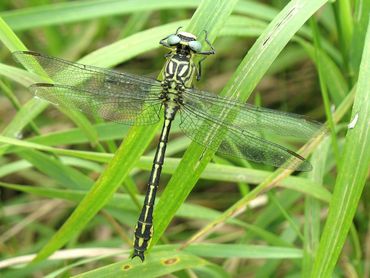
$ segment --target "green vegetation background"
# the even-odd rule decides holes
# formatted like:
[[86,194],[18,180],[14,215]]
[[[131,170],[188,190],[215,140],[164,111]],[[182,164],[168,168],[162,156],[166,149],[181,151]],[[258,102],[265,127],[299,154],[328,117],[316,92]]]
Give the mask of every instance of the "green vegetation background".
[[[0,237],[0,277],[139,277],[154,277],[172,274],[177,277],[368,277],[370,272],[369,188],[365,186],[369,176],[370,146],[369,124],[370,114],[370,31],[369,24],[370,2],[365,0],[344,1],[307,0],[235,1],[195,0],[157,1],[88,0],[82,1],[17,0],[0,2],[0,182],[2,199]],[[26,88],[40,78],[15,64],[10,55],[12,51],[28,49],[74,61],[154,77],[160,72],[163,65],[165,50],[161,49],[157,41],[176,30],[180,26],[202,38],[202,30],[206,30],[218,53],[204,62],[203,79],[195,85],[202,89],[262,106],[300,114],[327,123],[329,133],[319,135],[309,142],[298,142],[286,137],[281,143],[296,149],[301,145],[300,154],[310,157],[314,170],[308,173],[300,173],[237,161],[227,161],[191,142],[174,126],[161,181],[160,198],[156,206],[153,246],[144,263],[129,259],[133,229],[139,212],[159,129],[159,125],[132,128],[88,118],[78,112],[55,108],[33,97]],[[350,121],[354,128],[347,128]]]

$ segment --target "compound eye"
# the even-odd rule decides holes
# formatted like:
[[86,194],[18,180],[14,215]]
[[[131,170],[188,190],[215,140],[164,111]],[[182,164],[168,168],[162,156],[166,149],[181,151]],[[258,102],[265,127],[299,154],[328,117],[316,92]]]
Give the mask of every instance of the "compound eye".
[[177,45],[181,40],[179,36],[175,35],[170,35],[167,39],[167,43],[172,46]]
[[201,50],[201,43],[198,41],[191,41],[188,43],[190,48],[195,52],[200,52]]

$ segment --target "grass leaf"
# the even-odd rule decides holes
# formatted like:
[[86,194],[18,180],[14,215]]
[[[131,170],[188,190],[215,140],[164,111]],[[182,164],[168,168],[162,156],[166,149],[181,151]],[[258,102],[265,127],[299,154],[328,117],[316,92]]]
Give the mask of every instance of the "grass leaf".
[[336,182],[332,200],[329,209],[329,213],[320,242],[311,277],[330,277],[336,264],[349,230],[364,187],[370,164],[370,131],[369,127],[370,111],[370,97],[369,99],[370,85],[368,78],[370,74],[370,24],[368,24],[367,32],[363,54],[360,67],[359,78],[356,90],[356,94],[353,106],[351,119],[352,123],[347,132],[342,158],[342,166],[338,175]]

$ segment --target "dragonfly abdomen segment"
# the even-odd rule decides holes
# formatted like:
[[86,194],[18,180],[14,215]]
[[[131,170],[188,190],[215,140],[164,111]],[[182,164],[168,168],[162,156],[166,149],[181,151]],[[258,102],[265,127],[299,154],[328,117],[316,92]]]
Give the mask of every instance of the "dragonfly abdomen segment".
[[144,253],[149,246],[153,231],[153,211],[156,193],[157,191],[166,149],[171,123],[174,118],[176,113],[180,107],[182,100],[182,94],[186,86],[190,86],[192,82],[194,74],[194,66],[190,60],[191,55],[179,55],[175,54],[170,57],[165,67],[165,78],[162,83],[162,96],[165,109],[165,118],[158,146],[154,158],[153,165],[149,180],[144,204],[135,230],[134,249],[133,257],[138,256],[143,262],[144,258]]
[[[158,146],[154,157],[152,169],[149,180],[146,195],[144,202],[144,205],[141,211],[137,225],[135,229],[134,250],[132,257],[138,256],[143,262],[144,259],[144,253],[147,249],[150,243],[152,237],[153,231],[153,211],[156,194],[158,188],[162,167],[164,160],[166,148],[168,140],[168,136],[173,118],[167,118],[166,116],[163,126]],[[176,110],[173,112],[176,113]]]

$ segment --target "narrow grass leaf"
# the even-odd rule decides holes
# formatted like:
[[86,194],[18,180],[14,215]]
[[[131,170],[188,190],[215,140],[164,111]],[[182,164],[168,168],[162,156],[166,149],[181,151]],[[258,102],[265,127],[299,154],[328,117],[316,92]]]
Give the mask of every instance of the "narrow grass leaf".
[[[68,189],[59,189],[47,187],[22,185],[0,182],[1,187],[28,193],[37,196],[49,198],[65,200],[77,203],[82,200],[88,191],[84,190]],[[177,212],[177,216],[192,219],[212,220],[221,214],[218,211],[194,204],[187,204],[185,202]],[[138,208],[134,200],[127,194],[115,193],[111,200],[106,204],[105,208],[120,209],[120,211],[128,211],[136,213],[138,212]],[[253,229],[259,233],[263,232],[258,230],[258,228],[254,228],[253,225],[246,225],[241,221],[233,219],[229,223],[249,229]],[[140,207],[144,199],[144,196],[138,196],[140,203]],[[273,236],[266,233],[265,236]],[[285,244],[281,240],[279,244]]]
[[[35,7],[2,12],[0,14],[13,30],[24,30],[44,26],[75,22],[107,16],[120,15],[149,11],[174,9],[177,10],[183,8],[193,9],[198,7],[200,2],[197,0],[179,0],[175,2],[171,0],[152,1],[150,0],[133,0],[129,1],[113,0],[92,0],[80,2],[69,2],[46,5]],[[264,4],[250,1],[239,1],[235,8],[236,12],[241,13],[255,17],[270,20],[277,14],[276,10]]]
[[350,56],[351,68],[352,72],[357,73],[360,65],[362,53],[363,53],[364,44],[367,28],[368,23],[370,18],[369,13],[370,15],[370,1],[364,0],[359,0],[355,2],[354,21],[354,27],[352,39],[352,43],[350,51]]
[[20,39],[16,36],[12,30],[3,19],[0,14],[0,41],[11,51],[21,50],[25,50],[27,49]]
[[141,261],[128,259],[124,261],[116,263],[74,276],[71,277],[78,278],[103,277],[140,277],[144,278],[146,277],[150,278],[155,277],[165,276],[177,271],[184,269],[189,269],[197,267],[209,265],[209,262],[186,252],[180,252],[169,250],[164,251],[156,251],[147,256],[145,261],[142,263]]
[[[50,146],[55,146],[63,144],[69,145],[72,144],[79,144],[88,142],[87,136],[78,128],[72,128],[67,130],[52,132],[38,136],[32,137],[28,141],[40,144]],[[128,131],[129,127],[125,125],[122,125],[114,123],[102,123],[94,125],[94,130],[96,130],[98,139],[100,141],[105,141],[122,139]]]
[[351,127],[347,131],[344,149],[342,159],[342,166],[338,174],[332,200],[329,209],[329,213],[320,242],[311,277],[330,277],[334,269],[348,233],[364,187],[370,164],[370,131],[369,127],[370,111],[370,101],[369,97],[370,85],[368,78],[370,74],[370,24],[368,24],[366,39],[360,67],[359,78],[351,118],[353,122]]
[[237,258],[260,259],[283,259],[302,258],[302,250],[296,248],[276,247],[263,246],[255,245],[233,244],[217,244],[203,243],[201,244],[195,244],[188,246],[185,250],[194,254],[202,257],[217,258]]
[[[321,205],[319,201],[307,195],[305,199],[305,211],[304,232],[304,255],[302,261],[302,277],[308,277],[310,276],[314,260],[319,242],[320,234],[320,223]],[[309,179],[322,185],[324,179],[328,153],[330,145],[330,137],[327,137],[318,147],[313,154],[310,160],[313,166],[312,172],[308,173]]]
[[85,189],[89,188],[93,184],[92,180],[77,170],[70,167],[64,164],[59,160],[55,158],[37,151],[31,150],[23,150],[17,154],[32,164],[36,168],[41,172],[50,177],[61,185],[66,187],[80,189]]
[[0,63],[0,75],[4,76],[9,79],[14,81],[26,87],[30,86],[30,85],[39,81],[41,81],[41,79],[36,75],[27,71],[11,66]]
[[[329,91],[331,99],[336,106],[337,106],[342,102],[346,95],[349,89],[348,85],[340,70],[334,61],[323,51],[319,49],[317,54],[322,62],[320,64],[321,67],[326,76],[326,81],[327,79],[326,85]],[[315,49],[312,45],[301,39],[297,38],[295,40],[304,48],[310,57],[312,61],[314,61],[317,65],[317,60],[315,54]],[[335,80],[335,82],[332,81]]]
[[[211,180],[220,180],[230,182],[244,182],[256,184],[261,182],[271,175],[271,173],[267,171],[258,170],[232,166],[210,163],[201,174],[200,178]],[[109,162],[113,155],[111,154],[82,151],[55,148],[31,142],[23,141],[0,136],[0,142],[2,143],[29,149],[34,149],[51,152],[55,154],[73,156],[71,157],[81,158],[98,162]],[[330,193],[325,188],[314,183],[305,178],[301,178],[292,176],[276,183],[277,186],[279,186],[306,194],[327,202],[330,200]],[[163,168],[163,173],[171,174],[175,172],[179,164],[179,159],[171,158],[167,158]],[[152,157],[146,156],[142,156],[135,166],[141,169],[151,170]],[[17,149],[8,148],[7,153],[17,152]]]

